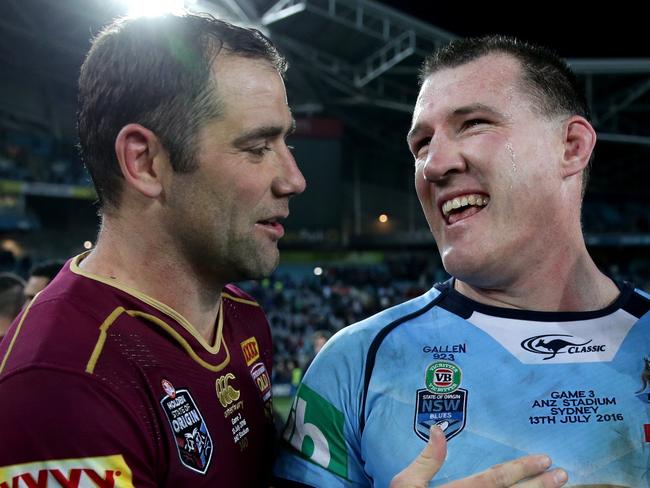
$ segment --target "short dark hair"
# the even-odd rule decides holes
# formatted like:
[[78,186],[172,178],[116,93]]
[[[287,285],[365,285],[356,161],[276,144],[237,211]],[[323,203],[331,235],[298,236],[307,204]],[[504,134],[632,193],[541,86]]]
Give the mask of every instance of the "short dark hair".
[[81,68],[79,87],[77,120],[82,158],[93,180],[101,207],[111,206],[117,208],[122,187],[123,178],[116,159],[114,145],[120,129],[130,123],[139,123],[155,133],[168,153],[174,172],[191,172],[197,167],[196,154],[196,139],[198,131],[204,124],[220,116],[223,108],[214,91],[217,81],[211,74],[212,63],[219,53],[268,61],[282,76],[286,72],[287,64],[268,38],[256,29],[242,28],[206,15],[170,15],[154,18],[143,17],[117,20],[102,31],[96,38]]
[[0,316],[9,318],[13,320],[18,314],[25,300],[23,293],[23,291],[25,284],[24,280],[15,274],[7,272],[0,273]]
[[[522,69],[522,89],[530,95],[535,107],[545,116],[570,115],[579,115],[590,121],[591,115],[587,101],[576,76],[565,61],[550,49],[511,37],[499,35],[492,35],[482,37],[458,39],[438,49],[424,60],[419,77],[420,86],[433,73],[442,69],[457,67],[490,54],[507,54],[518,60]],[[583,171],[583,195],[587,185],[589,165]]]
[[48,260],[36,264],[31,268],[29,273],[29,277],[37,276],[38,277],[45,277],[51,281],[59,272],[63,267],[66,261],[62,260]]

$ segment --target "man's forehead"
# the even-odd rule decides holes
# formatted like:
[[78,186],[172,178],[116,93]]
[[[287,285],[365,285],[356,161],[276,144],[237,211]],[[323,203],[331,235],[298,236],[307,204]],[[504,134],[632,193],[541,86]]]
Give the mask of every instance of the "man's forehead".
[[437,70],[426,78],[419,93],[414,112],[414,120],[422,110],[434,108],[452,112],[463,107],[477,107],[484,106],[499,110],[500,106],[511,101],[517,95],[522,95],[521,85],[521,68],[519,62],[511,56],[499,53],[486,55],[458,66]]

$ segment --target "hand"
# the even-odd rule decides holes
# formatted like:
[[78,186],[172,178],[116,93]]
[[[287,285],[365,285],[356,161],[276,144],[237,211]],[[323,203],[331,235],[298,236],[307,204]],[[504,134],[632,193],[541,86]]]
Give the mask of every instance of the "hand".
[[[564,485],[568,478],[566,472],[560,468],[547,471],[551,464],[550,457],[542,455],[527,456],[492,467],[480,473],[444,485],[439,488],[507,488],[517,484],[517,488],[558,488]],[[390,488],[426,488],[445,460],[447,449],[446,439],[441,429],[436,426],[431,429],[429,442],[416,459],[406,468],[395,476],[390,484]]]

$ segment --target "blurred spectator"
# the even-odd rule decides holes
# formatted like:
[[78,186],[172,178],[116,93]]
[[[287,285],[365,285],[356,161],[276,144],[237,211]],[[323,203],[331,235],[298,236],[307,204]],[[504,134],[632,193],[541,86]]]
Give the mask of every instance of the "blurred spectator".
[[12,273],[0,273],[0,342],[5,335],[14,319],[18,315],[25,300],[23,293],[25,282],[18,276]]
[[26,300],[31,301],[35,295],[46,287],[59,272],[65,263],[65,261],[59,260],[53,260],[40,263],[36,265],[30,270],[30,274],[25,287],[24,292]]
[[314,350],[314,357],[320,351],[325,344],[331,337],[332,335],[330,331],[321,329],[314,332],[312,336],[312,342]]

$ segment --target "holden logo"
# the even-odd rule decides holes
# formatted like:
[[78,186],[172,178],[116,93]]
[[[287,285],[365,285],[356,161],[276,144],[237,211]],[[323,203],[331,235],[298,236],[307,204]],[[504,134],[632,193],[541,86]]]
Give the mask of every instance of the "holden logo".
[[567,334],[547,334],[545,335],[540,335],[529,338],[521,342],[521,347],[527,351],[538,354],[548,355],[542,359],[544,360],[554,359],[557,354],[577,354],[595,352],[605,352],[606,345],[591,345],[592,339],[585,342],[577,342],[581,340]]

